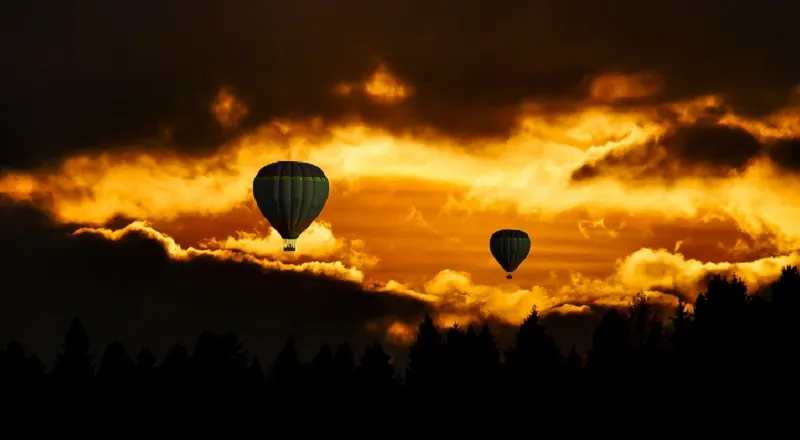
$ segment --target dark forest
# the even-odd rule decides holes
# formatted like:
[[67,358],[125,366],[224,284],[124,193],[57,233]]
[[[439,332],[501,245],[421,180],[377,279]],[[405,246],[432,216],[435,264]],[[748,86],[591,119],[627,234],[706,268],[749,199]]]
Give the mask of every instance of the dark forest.
[[290,335],[277,358],[265,363],[250,355],[234,333],[202,333],[193,347],[175,346],[160,360],[146,348],[137,353],[128,353],[123,342],[113,342],[97,355],[93,354],[90,338],[78,317],[74,320],[64,336],[63,347],[50,369],[18,341],[9,342],[0,353],[0,386],[7,391],[106,391],[118,396],[173,394],[203,390],[246,390],[267,395],[286,393],[349,395],[364,393],[387,397],[422,393],[477,394],[515,394],[536,392],[539,396],[609,390],[621,387],[675,389],[725,387],[742,378],[758,378],[752,391],[774,389],[795,375],[791,357],[800,337],[794,318],[800,296],[800,274],[797,267],[785,267],[778,281],[754,294],[748,294],[746,285],[735,276],[713,276],[697,299],[691,314],[683,301],[666,316],[641,293],[628,308],[608,310],[594,331],[591,348],[584,360],[574,349],[564,351],[552,341],[535,308],[516,331],[515,343],[509,347],[499,347],[488,325],[438,329],[428,315],[420,325],[414,342],[409,348],[407,366],[400,372],[379,341],[356,353],[347,343],[336,346],[323,345],[312,359],[301,359]]

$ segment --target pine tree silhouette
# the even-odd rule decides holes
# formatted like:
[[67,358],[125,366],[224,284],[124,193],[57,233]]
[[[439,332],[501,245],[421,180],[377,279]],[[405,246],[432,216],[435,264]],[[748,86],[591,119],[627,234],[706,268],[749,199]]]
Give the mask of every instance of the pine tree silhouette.
[[353,380],[355,365],[354,354],[352,349],[348,343],[343,343],[337,347],[333,357],[333,376],[334,386],[339,390],[349,389],[353,384]]
[[279,353],[273,364],[270,374],[270,381],[274,386],[283,391],[297,388],[301,383],[301,364],[297,350],[295,345],[294,338],[290,336]]
[[155,356],[147,347],[141,349],[139,353],[138,352],[135,359],[137,367],[141,369],[150,369],[154,367],[157,360]]
[[683,346],[685,341],[687,341],[690,337],[692,316],[687,309],[687,305],[683,300],[679,300],[677,305],[671,318],[673,331],[671,333],[672,344],[676,347]]
[[782,269],[780,276],[771,286],[772,300],[776,310],[784,314],[794,313],[800,306],[800,273],[797,266],[787,266]]
[[[663,303],[638,294],[629,307],[608,310],[594,330],[585,367],[574,344],[565,359],[547,332],[536,308],[519,326],[513,346],[507,350],[505,363],[489,326],[453,326],[442,334],[430,316],[425,316],[409,354],[405,387],[396,372],[390,353],[378,342],[366,346],[356,369],[352,347],[345,342],[332,351],[325,343],[307,365],[301,362],[294,340],[290,337],[274,361],[267,380],[258,357],[251,360],[235,333],[202,333],[190,356],[185,347],[174,345],[157,368],[155,355],[144,348],[131,360],[121,341],[112,342],[102,353],[95,378],[89,340],[79,319],[73,321],[64,338],[63,349],[57,356],[51,377],[37,356],[26,353],[21,343],[12,342],[0,350],[0,389],[7,397],[12,390],[34,395],[29,389],[66,391],[71,398],[85,390],[111,391],[100,396],[108,403],[108,397],[156,399],[177,407],[231,390],[250,392],[248,398],[267,399],[293,411],[306,410],[308,405],[288,405],[291,396],[326,405],[357,392],[371,393],[366,400],[373,404],[381,397],[404,396],[407,389],[419,401],[441,395],[456,398],[506,393],[526,398],[526,406],[536,402],[552,405],[568,404],[571,411],[608,401],[624,390],[637,397],[656,389],[670,389],[707,403],[719,398],[721,390],[735,390],[741,397],[761,390],[788,393],[798,376],[794,368],[793,349],[799,341],[794,307],[800,294],[800,276],[796,267],[784,267],[777,281],[750,294],[744,282],[736,276],[713,275],[693,305],[681,300],[668,320],[662,318]],[[692,296],[676,292],[682,299]]]
[[222,373],[224,375],[225,363],[224,355],[221,350],[221,345],[220,336],[211,332],[203,332],[197,342],[191,354],[191,365],[193,376],[207,386],[216,386],[220,385]]
[[427,313],[419,326],[417,336],[409,351],[409,359],[406,371],[406,382],[410,389],[427,390],[433,390],[439,387],[443,371],[442,336]]
[[363,389],[372,393],[380,393],[385,394],[394,391],[399,384],[399,381],[390,357],[385,351],[382,345],[376,341],[371,345],[367,346],[361,358],[358,375]]
[[92,382],[94,374],[94,367],[92,364],[92,356],[88,355],[90,347],[89,339],[80,320],[76,317],[72,322],[67,332],[62,346],[63,352],[57,355],[53,371],[54,380],[59,384],[72,387],[86,387]]
[[567,374],[568,380],[577,385],[580,383],[581,378],[583,370],[583,364],[582,360],[580,356],[577,352],[576,347],[573,345],[570,350],[567,357],[566,362]]
[[631,342],[634,346],[643,347],[648,336],[653,317],[653,311],[648,298],[643,292],[639,292],[634,298],[629,311],[630,329]]
[[467,383],[471,383],[477,389],[483,388],[483,374],[481,371],[481,362],[482,364],[480,342],[479,337],[475,330],[474,326],[470,323],[467,327],[463,337],[464,349],[464,355],[462,367],[463,369],[463,380]]
[[593,333],[592,344],[587,361],[586,370],[593,384],[611,384],[619,381],[630,374],[630,336],[625,320],[615,307],[604,314],[601,321]]
[[[699,345],[693,354],[697,363],[693,366],[704,371],[718,371],[722,369],[733,374],[747,374],[747,354],[745,348],[745,337],[748,331],[747,320],[749,299],[746,293],[747,288],[743,281],[735,276],[730,279],[721,275],[716,275],[708,281],[706,291],[698,295],[695,305],[694,322],[694,342]],[[720,374],[712,376],[726,382]]]
[[156,374],[155,365],[157,361],[156,356],[146,347],[140,350],[135,357],[135,382],[138,387],[152,388],[156,379]]
[[562,380],[560,376],[563,370],[560,350],[553,340],[546,333],[545,328],[540,322],[538,310],[534,307],[520,326],[517,332],[515,345],[507,352],[506,363],[508,375],[507,379],[519,387],[521,392],[539,388],[542,392],[544,387],[553,388]]
[[468,383],[470,362],[466,334],[457,323],[446,330],[442,353],[442,374],[440,384],[452,392],[456,392],[464,389],[464,384]]
[[782,269],[780,277],[770,286],[772,301],[771,311],[766,318],[768,322],[761,325],[768,326],[771,333],[762,337],[772,343],[762,345],[772,354],[773,362],[764,368],[766,377],[772,377],[772,381],[776,386],[778,377],[791,377],[796,375],[795,369],[794,350],[788,348],[800,346],[800,325],[798,325],[794,316],[800,308],[800,274],[797,266],[789,266]]
[[175,344],[170,350],[164,358],[162,364],[162,368],[170,370],[179,370],[188,371],[191,366],[191,360],[187,349],[182,344]]
[[237,336],[231,332],[220,335],[209,332],[204,332],[199,339],[193,351],[191,358],[192,369],[199,379],[203,381],[208,385],[227,386],[243,383],[245,370],[249,363],[247,358],[247,354]]
[[260,387],[266,384],[266,380],[263,368],[259,359],[258,356],[254,356],[251,363],[247,368],[245,374],[246,379],[248,384],[256,387]]
[[12,389],[17,390],[33,387],[41,384],[45,373],[45,368],[37,356],[33,355],[27,356],[23,347],[19,342],[12,341],[4,349],[0,349],[0,390],[8,390]]
[[334,355],[327,343],[322,345],[317,353],[312,359],[309,366],[309,375],[310,385],[316,392],[329,391],[334,384]]
[[97,374],[98,382],[105,387],[117,387],[131,385],[135,366],[135,364],[129,356],[123,344],[119,341],[113,341],[107,348],[102,355]]
[[646,380],[647,375],[654,374],[664,375],[669,369],[666,364],[667,359],[664,353],[664,331],[661,318],[647,296],[640,291],[634,298],[628,312],[629,332],[631,347],[630,369],[632,374],[631,380],[639,382]]
[[499,386],[500,362],[500,351],[488,324],[482,326],[478,335],[476,348],[475,369],[475,380],[476,386],[484,391],[491,390],[495,390]]
[[188,351],[182,344],[175,344],[168,352],[164,358],[158,373],[159,380],[161,385],[166,388],[180,391],[188,387],[195,379],[190,356]]

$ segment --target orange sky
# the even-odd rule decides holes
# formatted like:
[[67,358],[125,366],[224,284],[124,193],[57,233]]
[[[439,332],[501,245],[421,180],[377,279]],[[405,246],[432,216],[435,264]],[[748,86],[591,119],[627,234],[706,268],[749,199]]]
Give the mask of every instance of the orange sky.
[[[607,177],[582,186],[568,182],[572,169],[609,151],[629,149],[660,136],[668,127],[656,107],[636,107],[614,112],[607,103],[657,93],[662,86],[658,76],[646,73],[634,75],[604,75],[589,84],[586,99],[570,113],[549,117],[546,103],[521,103],[518,127],[512,136],[465,145],[432,132],[415,132],[399,138],[357,122],[329,127],[318,120],[273,120],[208,157],[180,157],[174,154],[144,155],[132,144],[126,152],[79,156],[33,173],[0,175],[0,191],[17,199],[34,201],[61,221],[88,225],[79,233],[98,233],[112,239],[136,228],[164,241],[175,259],[206,252],[222,258],[246,258],[270,268],[319,272],[364,283],[378,294],[412,295],[442,306],[439,321],[468,320],[474,311],[517,324],[534,305],[547,313],[580,313],[585,304],[623,305],[641,289],[660,302],[675,303],[675,297],[658,292],[677,290],[693,298],[707,273],[735,271],[754,287],[775,277],[783,264],[796,264],[800,209],[790,196],[799,192],[800,180],[779,174],[765,161],[754,161],[743,174],[726,178],[685,178],[668,184],[658,181],[625,186],[625,176]],[[282,254],[279,238],[256,210],[250,191],[253,177],[260,167],[275,160],[303,160],[319,165],[331,179],[331,196],[319,219],[299,240],[297,254]],[[529,257],[508,281],[488,251],[489,234],[504,227],[527,230],[534,244]],[[381,66],[365,84],[340,84],[330,92],[346,100],[356,93],[386,105],[396,105],[416,92],[393,76],[389,66]],[[725,124],[741,126],[761,139],[800,135],[800,110],[788,107],[762,120],[749,120],[730,113],[722,119]],[[248,108],[224,88],[209,108],[222,127],[235,127]],[[725,104],[712,95],[668,105],[689,122],[705,107]],[[118,215],[138,221],[121,230],[105,229],[105,223]]]

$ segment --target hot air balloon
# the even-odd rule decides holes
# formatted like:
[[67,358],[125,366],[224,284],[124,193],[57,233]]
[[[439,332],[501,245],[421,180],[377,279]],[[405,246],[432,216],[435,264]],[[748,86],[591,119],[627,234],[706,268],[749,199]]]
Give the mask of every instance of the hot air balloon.
[[512,279],[511,273],[515,271],[521,263],[525,260],[529,253],[531,248],[531,242],[527,233],[520,230],[502,229],[493,233],[490,239],[490,250],[495,259],[507,273],[506,279]]
[[329,182],[323,171],[313,164],[293,161],[279,161],[262,167],[253,181],[253,194],[258,207],[262,214],[283,239],[283,251],[296,251],[296,242],[298,238],[320,214],[329,196]]

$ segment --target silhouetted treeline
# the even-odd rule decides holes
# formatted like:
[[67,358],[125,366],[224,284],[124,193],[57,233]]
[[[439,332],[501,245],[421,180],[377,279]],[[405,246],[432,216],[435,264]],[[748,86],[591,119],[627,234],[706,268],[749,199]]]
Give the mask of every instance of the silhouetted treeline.
[[716,276],[708,281],[706,291],[698,296],[691,314],[683,301],[667,317],[641,293],[627,310],[609,309],[594,331],[591,348],[585,360],[573,349],[564,352],[553,342],[535,309],[518,328],[514,345],[501,350],[487,325],[438,329],[428,315],[419,326],[415,341],[410,347],[406,370],[400,373],[379,341],[356,354],[349,344],[335,346],[323,345],[311,359],[301,360],[291,336],[273,362],[266,366],[247,352],[235,334],[202,333],[193,349],[176,344],[160,361],[146,348],[135,354],[129,353],[121,342],[112,342],[98,358],[91,354],[89,339],[79,319],[75,319],[65,335],[63,346],[50,370],[35,355],[26,353],[21,343],[12,342],[0,351],[0,389],[88,389],[121,393],[180,393],[188,390],[235,389],[281,393],[311,392],[334,393],[420,394],[439,391],[444,395],[500,392],[539,397],[550,392],[572,393],[589,390],[599,395],[623,388],[623,393],[654,393],[662,389],[678,394],[690,389],[699,394],[723,387],[742,387],[743,378],[754,378],[749,386],[773,390],[796,377],[793,357],[800,341],[800,327],[796,323],[800,294],[800,276],[797,267],[786,267],[777,281],[757,294],[747,295],[745,284],[737,277]]

